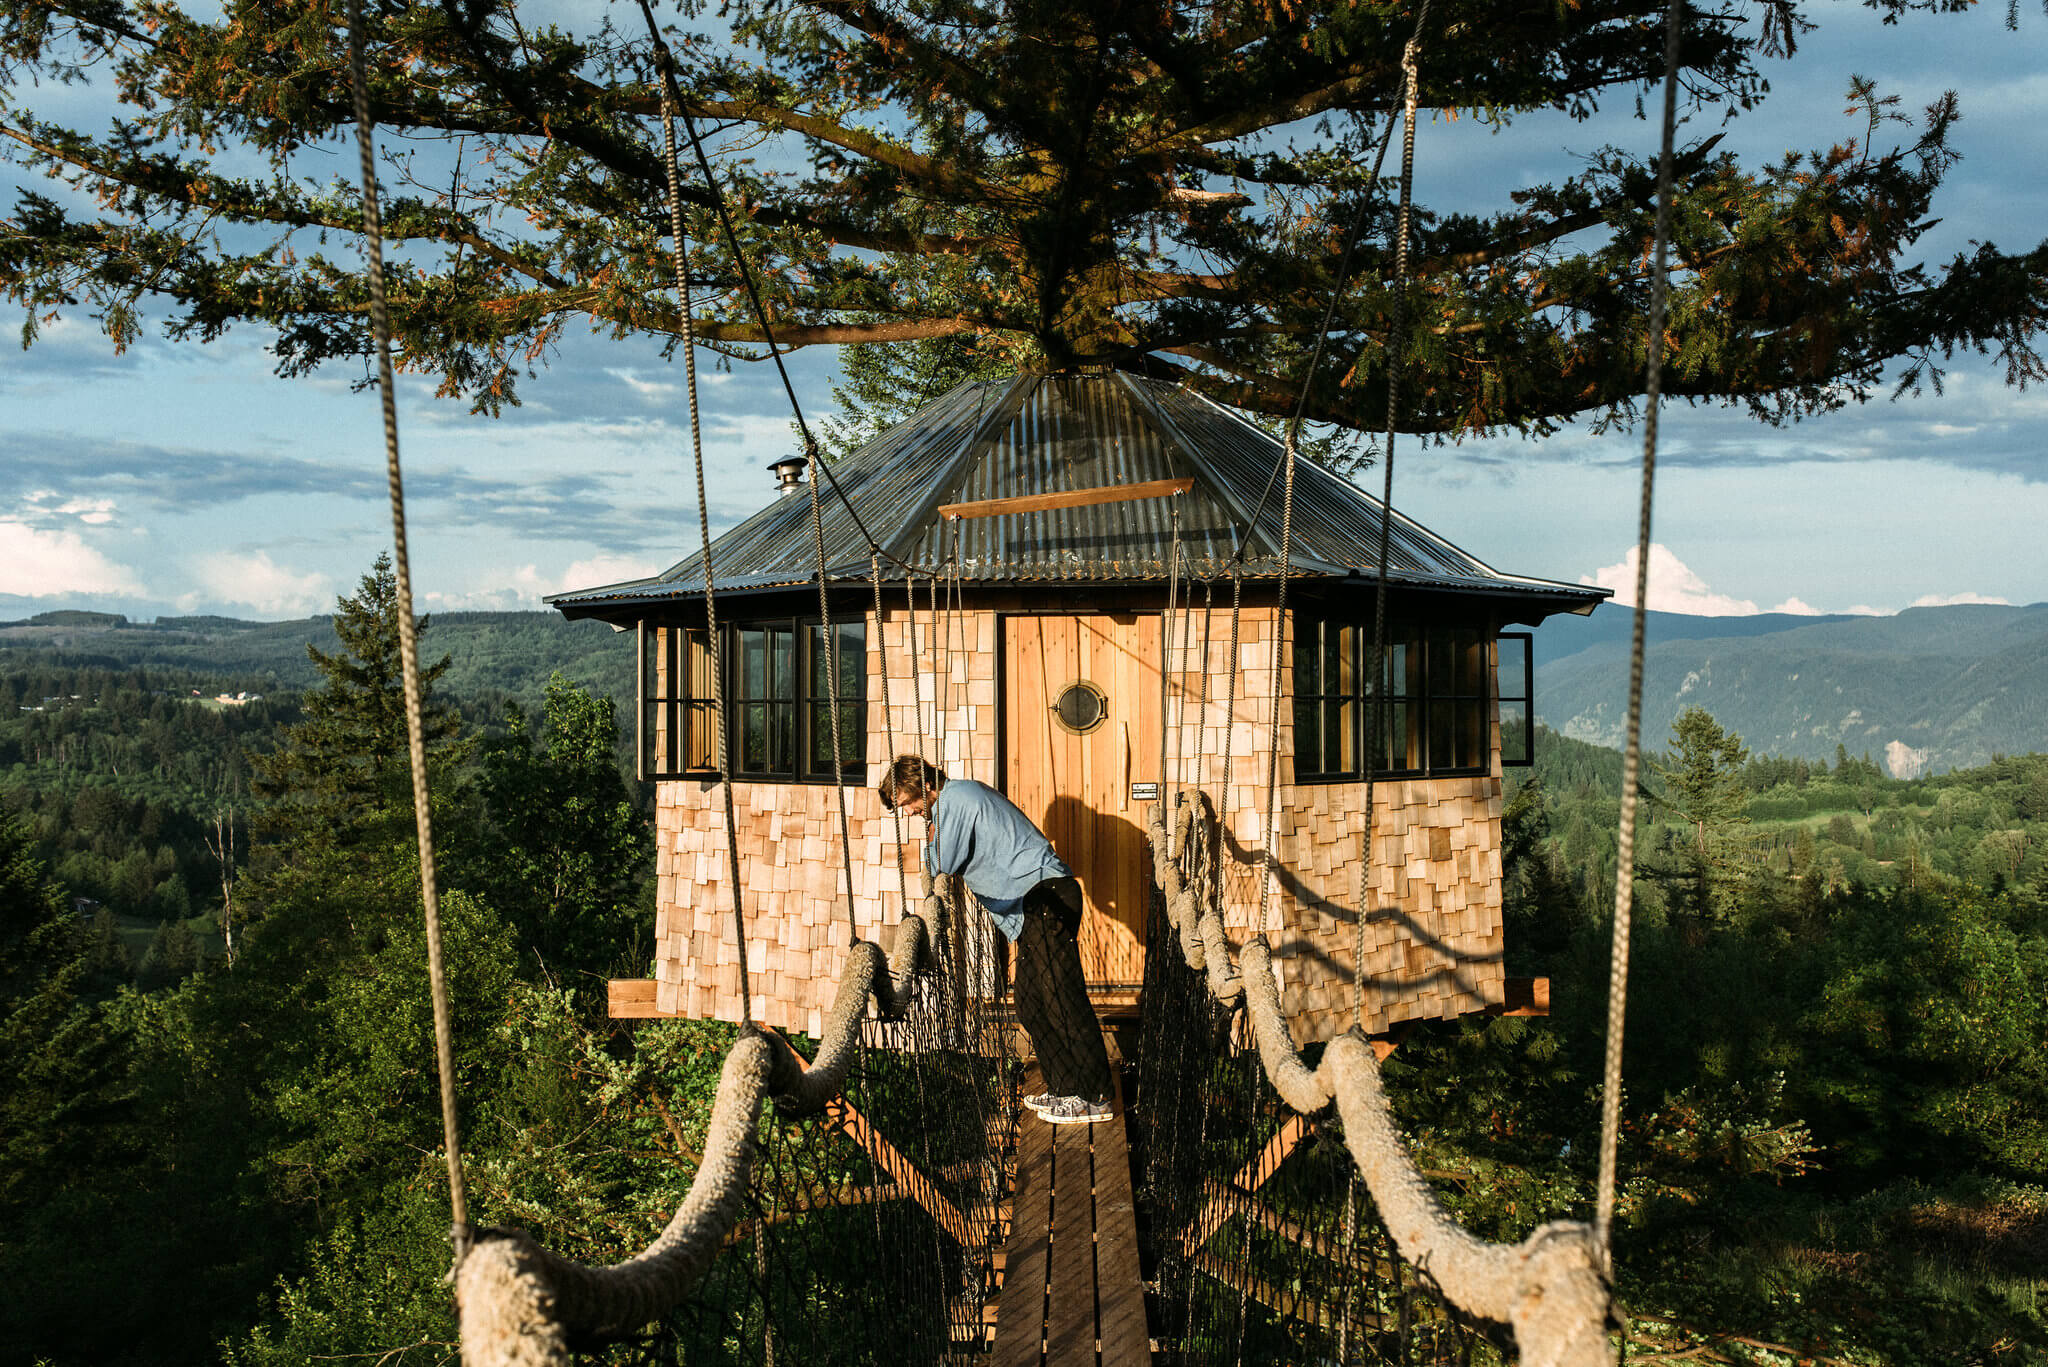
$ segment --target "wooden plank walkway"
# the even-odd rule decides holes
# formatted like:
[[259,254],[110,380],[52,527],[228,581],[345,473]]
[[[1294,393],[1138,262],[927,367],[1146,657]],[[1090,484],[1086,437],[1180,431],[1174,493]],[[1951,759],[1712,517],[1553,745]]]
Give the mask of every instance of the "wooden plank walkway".
[[[1092,1125],[1051,1125],[1031,1114],[1022,1118],[1010,1230],[990,1367],[1148,1367],[1149,1341],[1139,1263],[1122,1099],[1118,1096],[1114,1120]],[[1023,1084],[1027,1094],[1043,1089],[1035,1064]]]

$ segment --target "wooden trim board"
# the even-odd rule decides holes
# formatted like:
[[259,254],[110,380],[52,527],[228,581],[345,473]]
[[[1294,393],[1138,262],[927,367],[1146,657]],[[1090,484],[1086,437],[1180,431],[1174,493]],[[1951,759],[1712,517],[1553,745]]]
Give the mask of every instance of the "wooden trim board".
[[1124,485],[1106,486],[941,505],[937,514],[946,519],[978,518],[1164,497],[1189,493],[1196,483],[1192,476]]

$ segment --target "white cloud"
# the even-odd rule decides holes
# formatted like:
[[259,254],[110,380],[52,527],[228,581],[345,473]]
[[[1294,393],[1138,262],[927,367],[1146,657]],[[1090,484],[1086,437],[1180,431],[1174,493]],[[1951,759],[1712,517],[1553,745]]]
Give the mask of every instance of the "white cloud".
[[1864,604],[1859,604],[1841,610],[1846,615],[1883,616],[1893,615],[1887,610]]
[[[1703,580],[1662,543],[1652,543],[1649,571],[1648,607],[1652,610],[1705,616],[1755,615],[1760,611],[1755,602],[1713,592]],[[1600,568],[1590,575],[1580,575],[1579,583],[1614,589],[1616,604],[1634,606],[1638,561],[1638,549],[1631,546],[1621,563]]]
[[18,516],[46,524],[61,519],[74,519],[89,525],[103,525],[113,521],[116,514],[116,505],[112,500],[65,496],[54,489],[37,489],[24,494]]
[[329,608],[335,595],[332,579],[320,572],[298,573],[275,563],[266,551],[251,553],[216,552],[198,557],[187,566],[204,591],[185,594],[178,600],[182,610],[190,611],[203,603],[223,603],[250,608],[264,615],[286,618],[306,615]]
[[1921,596],[1913,600],[1910,606],[1915,607],[1946,606],[1970,604],[1993,605],[2011,605],[2011,600],[2003,597],[1983,595],[1973,591],[1966,591],[1948,595],[1930,594]]
[[1811,606],[1796,596],[1787,597],[1783,602],[1768,609],[1769,612],[1797,615],[1821,615],[1820,610]]
[[669,562],[657,564],[640,557],[602,554],[572,563],[563,569],[555,582],[543,591],[548,593],[613,584],[652,576],[667,568]]
[[620,381],[641,397],[651,399],[668,399],[680,393],[680,386],[672,381],[661,381],[643,380],[635,369],[619,367],[606,367],[604,373]]
[[428,592],[421,596],[423,609],[435,611],[541,611],[545,595],[650,577],[668,566],[632,556],[602,554],[569,564],[553,574],[544,574],[536,564],[526,564],[511,570],[478,574],[470,582],[485,585],[461,590]]
[[39,529],[19,520],[0,520],[0,593],[30,598],[85,594],[140,594],[144,589],[134,572],[90,547],[76,532]]

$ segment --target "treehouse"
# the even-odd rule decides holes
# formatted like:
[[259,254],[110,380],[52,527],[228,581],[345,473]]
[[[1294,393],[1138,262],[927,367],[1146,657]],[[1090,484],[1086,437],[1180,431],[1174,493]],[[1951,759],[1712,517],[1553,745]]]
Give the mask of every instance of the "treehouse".
[[[895,825],[871,787],[894,747],[1001,789],[1044,829],[1088,895],[1081,950],[1092,993],[1105,1006],[1131,1002],[1143,977],[1151,877],[1145,808],[1163,792],[1200,786],[1218,807],[1226,925],[1233,942],[1266,932],[1298,1045],[1332,1036],[1354,1022],[1354,974],[1365,974],[1368,1031],[1504,1006],[1500,877],[1502,769],[1531,760],[1531,626],[1558,612],[1589,610],[1607,591],[1502,573],[1396,512],[1382,570],[1380,502],[1305,460],[1298,466],[1282,613],[1281,444],[1233,412],[1171,385],[1110,372],[963,384],[832,467],[821,497],[830,636],[820,618],[812,503],[800,460],[776,462],[782,496],[712,543],[744,910],[756,1020],[816,1034],[848,947],[836,784],[844,785],[851,853],[851,914],[866,939],[902,915]],[[658,889],[654,983],[613,985],[616,1014],[737,1018],[739,987],[716,753],[703,560],[694,554],[658,577],[553,596],[558,611],[638,631],[641,773],[657,785]],[[1277,743],[1276,882],[1262,892],[1269,760]],[[1382,702],[1369,669],[1377,580],[1387,584]],[[1369,764],[1375,778],[1370,855],[1361,840]],[[840,747],[835,767],[830,682],[836,640]],[[994,992],[997,957],[984,939],[981,985]],[[912,896],[920,831],[906,832]],[[1366,961],[1357,964],[1361,901]]]

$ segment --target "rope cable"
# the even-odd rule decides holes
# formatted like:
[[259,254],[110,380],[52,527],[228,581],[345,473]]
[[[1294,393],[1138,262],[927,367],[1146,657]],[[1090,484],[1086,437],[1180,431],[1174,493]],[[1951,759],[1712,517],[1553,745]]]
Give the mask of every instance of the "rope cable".
[[[1286,610],[1300,429],[1344,282],[1341,273],[1312,349],[1294,414],[1286,427],[1282,458],[1284,477],[1279,575],[1270,653],[1272,702],[1269,717],[1264,855],[1256,932],[1263,933],[1269,913],[1277,870],[1277,784],[1282,704],[1282,679],[1288,623]],[[1423,0],[1402,60],[1409,127],[1402,188],[1401,238],[1396,261],[1405,260],[1408,189],[1408,174],[1412,169],[1412,140],[1415,58],[1423,28],[1428,23],[1430,0]],[[1363,1008],[1363,955],[1354,969],[1355,991]],[[1360,232],[1353,231],[1340,270],[1348,271],[1350,256]],[[1397,278],[1395,307],[1399,318],[1401,283]],[[1362,945],[1364,929],[1362,898],[1359,925]],[[1378,183],[1380,162],[1375,163],[1374,185]],[[1391,139],[1393,122],[1390,118],[1387,141]]]
[[[895,746],[889,680],[888,654],[884,629],[884,613],[879,554],[871,554],[871,576],[873,591],[877,659],[880,673],[881,704],[885,736],[885,765],[894,766]],[[910,903],[904,857],[906,853],[902,815],[893,798],[888,804],[895,835],[895,860],[897,867],[901,914],[909,914]],[[912,677],[913,699],[916,689]]]
[[[1241,672],[1239,662],[1242,604],[1242,564],[1234,557],[1228,565],[1232,591],[1227,658],[1225,662],[1224,737],[1222,752],[1222,776],[1218,787],[1223,800],[1219,819],[1227,822],[1237,810],[1229,795],[1233,779],[1234,742],[1237,726],[1235,707],[1238,680]],[[1219,857],[1214,862],[1212,904],[1220,920],[1223,906],[1225,860]]]
[[1205,576],[1202,581],[1204,597],[1199,669],[1200,695],[1195,730],[1197,759],[1195,767],[1195,786],[1206,789],[1208,756],[1207,741],[1211,719],[1211,690],[1213,669],[1214,589],[1213,580]]
[[1387,397],[1382,503],[1375,565],[1376,578],[1369,678],[1373,691],[1371,731],[1361,757],[1366,779],[1365,808],[1359,835],[1359,856],[1355,878],[1357,926],[1354,965],[1354,999],[1358,1028],[1364,1029],[1366,1018],[1367,901],[1372,867],[1371,843],[1375,817],[1377,767],[1373,749],[1384,741],[1392,764],[1392,740],[1385,728],[1391,679],[1386,656],[1386,611],[1399,393],[1406,341],[1406,294],[1418,84],[1417,56],[1420,36],[1420,24],[1403,53],[1403,152],[1395,240],[1394,295],[1386,363]]
[[1612,1277],[1611,1227],[1615,1201],[1622,1075],[1622,1054],[1628,980],[1635,835],[1653,497],[1668,285],[1668,250],[1673,198],[1673,146],[1675,134],[1679,45],[1684,0],[1668,0],[1666,21],[1665,71],[1652,286],[1646,341],[1646,409],[1639,508],[1639,527],[1627,721],[1619,823],[1609,1005],[1602,1094],[1600,1156],[1593,1238],[1603,1269]]
[[[1335,283],[1313,346],[1302,389],[1289,424],[1296,430],[1303,420],[1315,371],[1319,365],[1336,310],[1349,277],[1353,255],[1363,235],[1373,196],[1380,183],[1381,173],[1397,121],[1391,115],[1376,152],[1367,192],[1363,196],[1343,253]],[[1257,527],[1281,473],[1281,467],[1276,464],[1249,519],[1248,534],[1233,551],[1233,559],[1241,562],[1250,549],[1249,529]],[[1415,45],[1428,17],[1430,0],[1423,0],[1409,43],[1410,49]],[[1404,81],[1406,63],[1404,54]]]
[[[673,56],[659,30],[648,0],[638,0],[652,41],[666,109],[671,105],[679,112],[713,208],[755,318],[790,405],[812,471],[823,473],[872,553],[880,555],[909,573],[913,568],[880,545],[834,475],[806,421],[758,289],[754,274],[735,233],[724,195],[675,80]],[[686,338],[691,330],[691,320],[684,320]],[[672,140],[672,127],[664,130]]]
[[1287,630],[1287,593],[1293,524],[1298,424],[1290,424],[1284,448],[1285,475],[1283,496],[1279,572],[1274,612],[1271,623],[1269,732],[1267,737],[1266,802],[1263,830],[1263,855],[1258,912],[1252,933],[1264,934],[1270,912],[1274,883],[1277,876],[1277,817],[1279,738],[1283,709],[1281,679]]
[[[730,760],[730,718],[724,691],[725,675],[723,641],[717,615],[714,571],[694,352],[695,348],[673,114],[670,93],[674,80],[664,79],[661,102],[673,267],[682,315],[684,366],[699,525],[716,745],[716,758],[725,832],[742,1020],[752,1024],[751,990],[742,895],[743,886]],[[657,60],[667,74],[670,58],[665,46],[657,47]]]
[[418,851],[445,1157],[449,1180],[453,1261],[458,1268],[466,1258],[473,1236],[468,1222],[455,1091],[451,1012],[443,945],[425,752],[422,688],[418,663],[417,623],[414,616],[390,339],[391,335],[383,258],[383,242],[368,96],[360,0],[350,0],[348,11],[350,83],[362,182],[361,203],[367,249],[370,303],[394,539],[395,601]]
[[[822,513],[822,498],[819,481],[815,476],[808,481],[810,510],[815,550],[820,621],[825,640],[833,780],[842,856],[841,861],[850,944],[859,941],[852,863],[853,859],[842,747],[838,634],[831,618]],[[815,718],[805,718],[805,732],[815,725]],[[871,551],[871,561],[881,553],[878,546]],[[799,762],[799,769],[806,767],[807,757]],[[813,466],[823,464],[814,458]]]
[[[1159,673],[1159,721],[1160,727],[1159,800],[1164,802],[1169,789],[1168,755],[1170,738],[1178,750],[1178,722],[1171,730],[1168,725],[1169,697],[1168,677],[1173,668],[1174,646],[1181,545],[1180,536],[1179,500],[1175,498],[1170,509],[1171,536],[1168,557],[1168,594],[1165,612],[1162,617],[1162,658]],[[1184,715],[1186,696],[1183,691],[1180,705]]]

